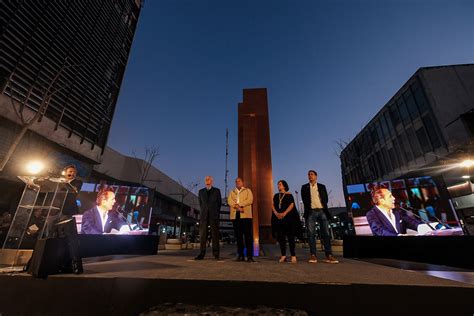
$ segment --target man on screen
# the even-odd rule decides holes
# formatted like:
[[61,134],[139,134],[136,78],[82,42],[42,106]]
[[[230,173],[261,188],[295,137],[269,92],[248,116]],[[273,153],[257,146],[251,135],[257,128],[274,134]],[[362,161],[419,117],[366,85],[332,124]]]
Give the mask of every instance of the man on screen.
[[111,211],[115,203],[115,192],[105,189],[99,191],[96,200],[96,206],[86,211],[82,217],[82,223],[81,234],[97,234],[110,233],[112,229],[120,230],[121,226],[124,224],[116,211]]
[[419,220],[409,216],[400,210],[395,208],[395,198],[389,190],[385,188],[377,188],[372,191],[372,200],[375,205],[366,215],[367,220],[374,236],[398,236],[406,234],[408,228],[416,231],[419,224],[423,223]]

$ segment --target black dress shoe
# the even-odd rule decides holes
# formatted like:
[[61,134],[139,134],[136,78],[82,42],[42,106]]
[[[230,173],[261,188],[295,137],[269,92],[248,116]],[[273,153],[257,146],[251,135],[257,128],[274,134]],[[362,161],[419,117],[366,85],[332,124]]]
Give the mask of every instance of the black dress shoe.
[[193,259],[195,260],[203,260],[204,259],[204,255],[202,254],[200,254]]
[[245,260],[244,256],[239,256],[234,260],[240,262],[241,261],[245,261]]
[[252,258],[254,257],[248,257],[247,260],[247,262],[251,263],[255,263],[256,261]]

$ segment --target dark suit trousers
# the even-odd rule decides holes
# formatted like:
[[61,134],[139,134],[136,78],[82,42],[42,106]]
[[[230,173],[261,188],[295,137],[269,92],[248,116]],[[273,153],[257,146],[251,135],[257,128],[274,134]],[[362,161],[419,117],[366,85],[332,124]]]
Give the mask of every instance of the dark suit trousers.
[[200,235],[200,251],[203,256],[206,251],[207,242],[208,236],[208,226],[210,226],[211,235],[212,241],[212,251],[214,256],[219,256],[219,219],[209,219],[209,218],[205,220],[201,219],[199,231]]
[[234,230],[237,246],[238,256],[243,257],[244,255],[244,244],[247,251],[247,257],[253,257],[253,249],[252,226],[252,219],[246,219],[236,218],[233,222]]

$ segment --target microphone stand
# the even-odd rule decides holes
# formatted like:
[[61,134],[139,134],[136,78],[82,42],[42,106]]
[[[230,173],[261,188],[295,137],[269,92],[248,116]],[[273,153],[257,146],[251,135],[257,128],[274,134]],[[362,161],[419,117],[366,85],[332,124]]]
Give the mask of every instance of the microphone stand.
[[441,225],[447,229],[452,229],[452,227],[446,224],[443,224],[441,220],[437,217],[436,216],[431,214],[424,209],[419,210],[423,212],[429,216],[430,216],[436,219]]
[[72,179],[72,180],[65,183],[72,189],[73,193],[77,194],[78,193],[78,189],[73,185],[70,183],[75,179]]
[[437,230],[433,227],[432,227],[430,223],[422,218],[422,217],[416,214],[412,211],[401,207],[399,207],[400,209],[413,215],[419,219],[430,228],[434,231]]
[[128,220],[121,212],[117,210],[112,210],[115,212],[119,215],[120,218],[126,222],[130,230],[131,232],[132,230],[131,224]]

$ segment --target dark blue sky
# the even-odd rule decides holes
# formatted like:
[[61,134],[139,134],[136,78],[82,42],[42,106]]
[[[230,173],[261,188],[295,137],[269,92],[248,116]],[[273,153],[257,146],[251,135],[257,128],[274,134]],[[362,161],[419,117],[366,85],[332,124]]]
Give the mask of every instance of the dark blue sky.
[[350,141],[419,67],[474,62],[474,1],[438,0],[348,1],[245,1],[147,0],[143,8],[122,87],[108,144],[123,153],[143,152],[145,145],[158,145],[161,153],[155,165],[170,176],[184,182],[199,181],[202,187],[204,175],[214,175],[217,187],[224,188],[225,157],[225,129],[230,128],[230,185],[237,174],[237,103],[242,100],[242,88],[264,87],[268,89],[274,182],[282,178],[288,181],[291,191],[298,190],[307,180],[307,169],[317,169],[320,182],[327,185],[333,205],[344,204],[339,160],[335,152],[337,139]]

